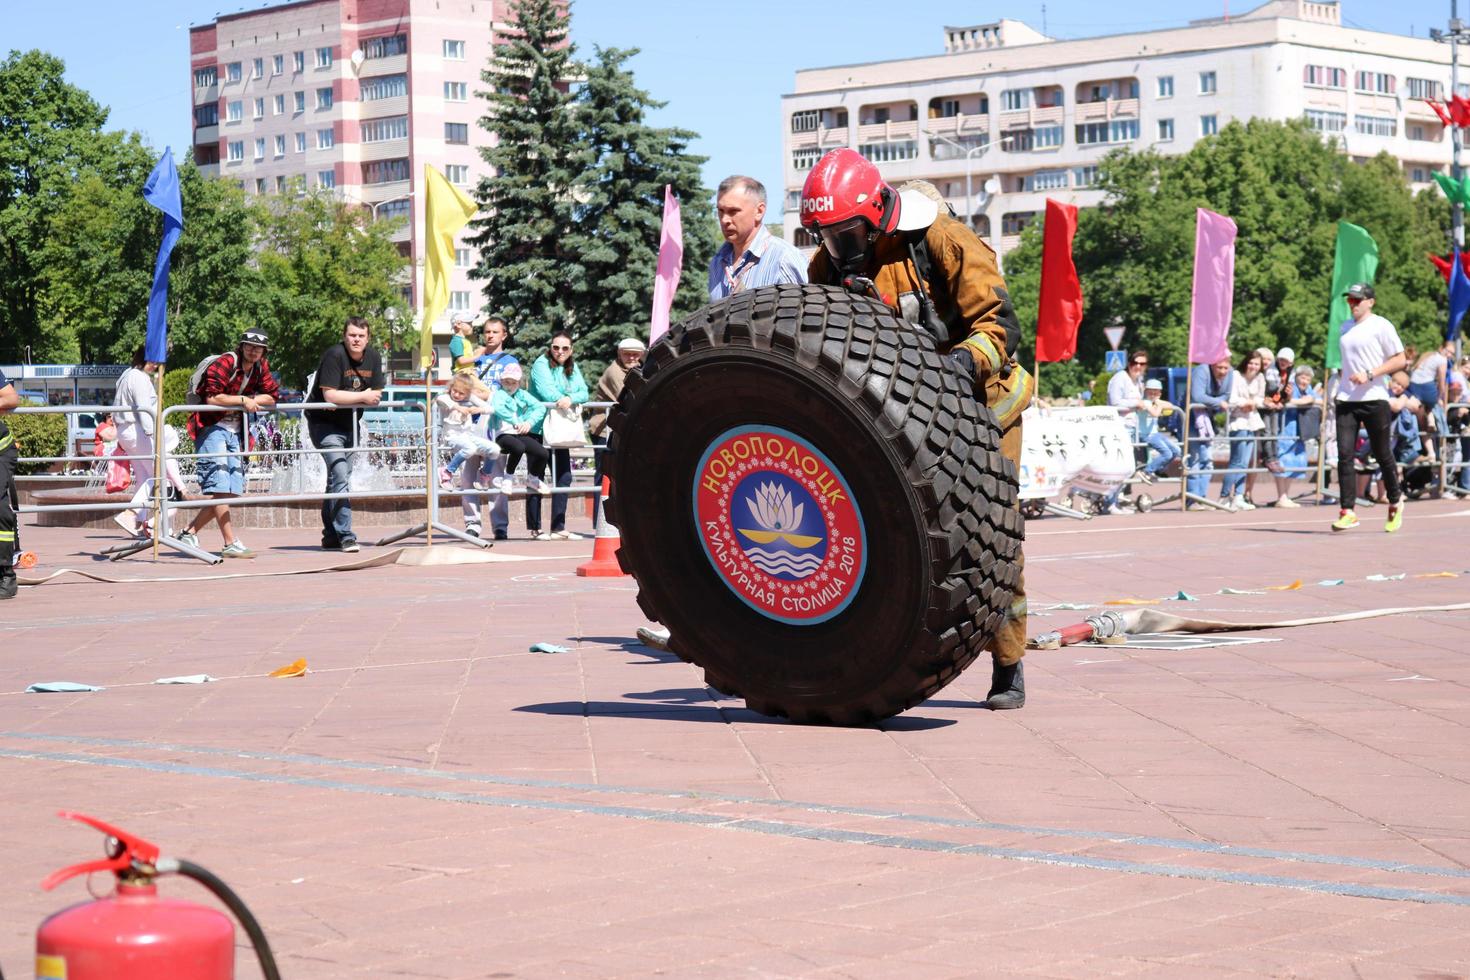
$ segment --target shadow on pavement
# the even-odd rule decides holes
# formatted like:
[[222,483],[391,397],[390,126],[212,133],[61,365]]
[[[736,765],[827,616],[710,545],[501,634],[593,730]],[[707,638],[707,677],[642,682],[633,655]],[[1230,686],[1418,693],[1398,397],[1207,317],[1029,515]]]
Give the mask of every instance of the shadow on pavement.
[[[716,705],[710,703],[711,693],[703,687],[627,693],[625,701],[555,702],[519,706],[513,710],[546,714],[598,717],[620,717],[699,722],[792,725],[788,719],[761,715],[746,708],[733,699]],[[904,715],[891,718],[867,727],[889,732],[923,731],[956,725],[956,720]],[[971,706],[956,701],[956,706]],[[925,702],[938,705],[946,702]]]

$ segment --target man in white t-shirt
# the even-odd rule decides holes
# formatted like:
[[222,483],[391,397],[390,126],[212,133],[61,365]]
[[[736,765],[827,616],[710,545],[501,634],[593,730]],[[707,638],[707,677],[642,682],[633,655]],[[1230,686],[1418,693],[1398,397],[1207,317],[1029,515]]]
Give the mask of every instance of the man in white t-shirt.
[[1340,336],[1341,378],[1335,401],[1341,507],[1339,518],[1331,524],[1334,531],[1348,530],[1359,525],[1354,512],[1357,487],[1355,451],[1359,426],[1366,428],[1371,454],[1380,469],[1389,504],[1385,531],[1392,533],[1402,525],[1403,501],[1390,439],[1392,416],[1386,378],[1406,365],[1405,351],[1393,324],[1373,312],[1376,296],[1371,284],[1355,283],[1344,293],[1352,318],[1342,324]]

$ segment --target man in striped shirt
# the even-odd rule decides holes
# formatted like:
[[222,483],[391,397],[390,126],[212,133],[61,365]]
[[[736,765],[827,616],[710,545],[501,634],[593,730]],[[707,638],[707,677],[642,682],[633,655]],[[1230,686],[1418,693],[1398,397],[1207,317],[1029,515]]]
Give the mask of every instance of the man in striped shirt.
[[795,247],[770,233],[764,226],[766,207],[766,190],[760,182],[748,176],[733,175],[720,182],[717,193],[717,207],[720,229],[726,241],[712,259],[709,272],[709,293],[711,301],[718,301],[742,290],[783,283],[806,283],[806,261]]

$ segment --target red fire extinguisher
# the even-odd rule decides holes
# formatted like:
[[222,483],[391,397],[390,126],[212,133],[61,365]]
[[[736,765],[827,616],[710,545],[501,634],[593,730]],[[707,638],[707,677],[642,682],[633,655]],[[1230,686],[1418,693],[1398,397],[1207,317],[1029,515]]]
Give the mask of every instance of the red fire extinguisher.
[[225,883],[204,868],[182,859],[161,858],[158,846],[87,815],[63,811],[59,816],[82,822],[106,834],[105,859],[72,865],[49,875],[41,885],[47,890],[76,875],[109,870],[117,877],[114,895],[75,905],[49,916],[37,929],[35,980],[229,980],[234,976],[234,927],[228,916],[210,907],[158,895],[155,879],[164,874],[177,874],[194,879],[213,892],[240,921],[251,940],[267,980],[280,980],[266,937],[245,904]]

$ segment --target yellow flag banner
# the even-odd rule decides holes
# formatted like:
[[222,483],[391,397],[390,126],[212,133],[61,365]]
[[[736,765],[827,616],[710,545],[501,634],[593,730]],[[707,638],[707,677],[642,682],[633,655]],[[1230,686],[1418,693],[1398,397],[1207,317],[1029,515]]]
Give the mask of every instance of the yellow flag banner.
[[424,289],[424,306],[422,314],[420,345],[421,370],[428,370],[432,361],[432,338],[434,321],[447,309],[450,289],[449,272],[454,263],[454,235],[477,211],[476,203],[451,183],[431,165],[425,165],[425,232],[426,254]]

